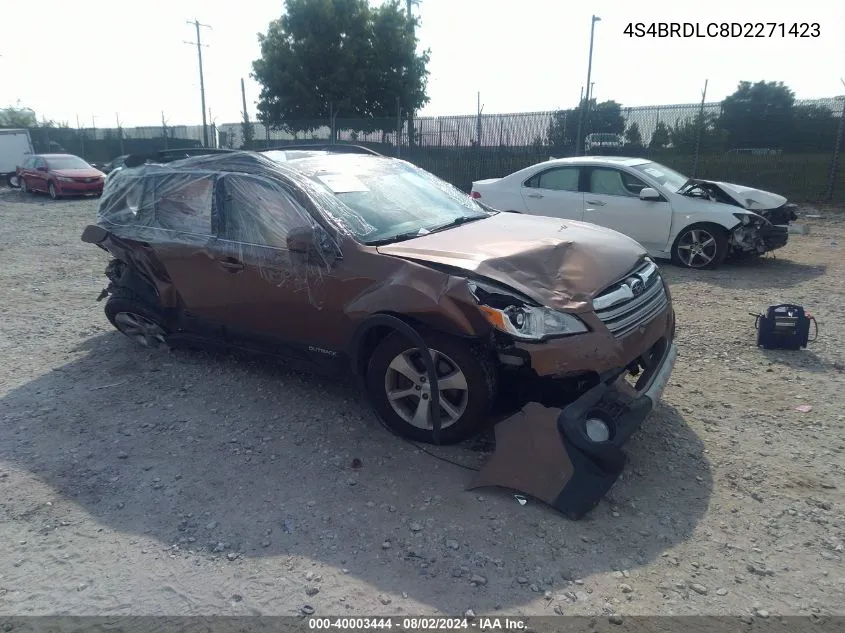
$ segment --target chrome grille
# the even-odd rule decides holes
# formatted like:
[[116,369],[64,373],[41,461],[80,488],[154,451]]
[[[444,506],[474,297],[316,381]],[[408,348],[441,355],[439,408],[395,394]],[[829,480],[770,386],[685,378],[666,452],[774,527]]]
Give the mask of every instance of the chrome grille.
[[610,287],[593,300],[593,307],[598,317],[616,338],[622,338],[649,322],[667,306],[668,300],[657,265],[647,259],[643,264],[634,269],[626,278]]

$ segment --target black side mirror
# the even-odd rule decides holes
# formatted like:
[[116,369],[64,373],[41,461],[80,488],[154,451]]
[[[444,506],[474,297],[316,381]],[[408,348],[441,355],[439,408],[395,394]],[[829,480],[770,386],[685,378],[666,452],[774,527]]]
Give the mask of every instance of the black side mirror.
[[288,250],[293,253],[305,255],[317,254],[317,246],[313,227],[307,227],[297,227],[290,230],[286,241]]
[[339,257],[339,254],[331,242],[329,235],[320,227],[305,226],[293,228],[289,231],[286,241],[287,247],[294,261],[306,262],[332,266]]

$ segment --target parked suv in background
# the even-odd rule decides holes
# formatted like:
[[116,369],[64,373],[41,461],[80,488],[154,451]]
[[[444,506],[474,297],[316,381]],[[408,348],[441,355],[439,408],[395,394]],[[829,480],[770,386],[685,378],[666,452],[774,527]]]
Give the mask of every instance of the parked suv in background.
[[593,153],[597,151],[621,149],[625,143],[621,135],[610,133],[593,133],[587,135],[585,139],[585,148],[584,150],[586,154]]
[[[666,284],[640,244],[616,232],[580,222],[486,211],[466,194],[405,161],[375,155],[337,154],[323,151],[285,156],[281,163],[252,152],[233,152],[122,169],[111,176],[100,204],[98,223],[87,227],[82,239],[112,253],[105,313],[115,328],[146,346],[185,342],[224,345],[352,371],[362,379],[377,414],[390,429],[417,441],[452,443],[474,435],[506,397],[511,407],[530,400],[561,407],[590,399],[596,385],[634,398],[606,415],[586,406],[562,431],[598,445],[619,447],[658,401],[674,362],[674,314]],[[628,388],[625,376],[638,374],[637,386]]]

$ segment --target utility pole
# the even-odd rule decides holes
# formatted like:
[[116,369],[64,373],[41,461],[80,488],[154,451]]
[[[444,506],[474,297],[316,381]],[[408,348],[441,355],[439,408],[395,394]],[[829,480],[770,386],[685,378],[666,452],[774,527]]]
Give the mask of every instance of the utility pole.
[[699,114],[697,137],[695,152],[695,157],[692,176],[694,179],[697,175],[697,171],[699,159],[701,139],[704,123],[704,108],[707,90],[708,80],[706,79],[702,93],[702,97]]
[[119,138],[120,144],[120,155],[124,155],[124,142],[122,126],[119,116],[119,113],[116,113],[116,120]]
[[[241,77],[240,82],[242,97],[242,108],[243,106],[242,116],[244,128],[243,129],[245,133],[246,127],[250,125],[249,116],[247,108],[247,104],[245,92],[245,86],[244,79]],[[244,142],[248,141],[245,137]]]
[[[591,72],[593,51],[595,23],[601,20],[601,18],[594,15],[593,14],[591,22],[591,29],[589,50],[588,63],[588,68],[586,86],[587,92],[585,102],[582,106],[581,119],[585,119],[586,112],[588,111],[591,97]],[[575,147],[576,154],[581,152],[581,133],[579,132]],[[588,133],[588,130],[584,130]]]
[[185,23],[194,25],[196,30],[196,42],[185,41],[186,44],[196,45],[198,54],[200,87],[203,131],[203,143],[204,147],[208,147],[208,132],[206,114],[205,96],[203,70],[202,54],[201,50],[202,48],[200,27],[211,29],[211,26],[202,24],[196,19],[192,21],[189,20]]
[[167,150],[168,148],[168,136],[167,123],[165,117],[164,111],[161,112],[162,129],[163,133],[164,149]]
[[[77,122],[77,127],[81,146],[81,150],[80,155],[84,160],[85,154],[85,138],[84,133],[82,127],[80,123],[79,115],[77,114],[76,118]],[[52,151],[49,149],[48,147],[48,151]]]
[[[412,10],[413,5],[419,5],[421,0],[406,0],[407,20],[408,35],[411,41],[415,42],[415,31]],[[414,143],[414,112],[408,103],[407,112],[407,133],[409,148],[413,147]],[[409,83],[413,86],[416,78],[412,76]]]
[[218,146],[217,142],[217,138],[216,118],[213,117],[211,108],[208,108],[208,119],[210,123],[211,139],[211,147],[216,149]]
[[476,139],[479,150],[481,145],[482,127],[482,114],[483,106],[481,103],[480,94],[480,90],[477,93],[477,110],[476,131],[477,135]]

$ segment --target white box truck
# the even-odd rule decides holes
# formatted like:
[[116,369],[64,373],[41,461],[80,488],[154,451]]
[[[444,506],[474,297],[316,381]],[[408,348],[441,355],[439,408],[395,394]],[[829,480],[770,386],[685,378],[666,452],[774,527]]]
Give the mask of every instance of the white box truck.
[[26,157],[34,153],[29,131],[25,129],[0,129],[0,184],[7,184],[11,186],[17,186],[17,180],[15,176],[17,167],[22,165]]

